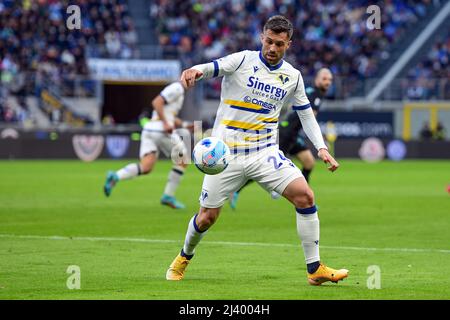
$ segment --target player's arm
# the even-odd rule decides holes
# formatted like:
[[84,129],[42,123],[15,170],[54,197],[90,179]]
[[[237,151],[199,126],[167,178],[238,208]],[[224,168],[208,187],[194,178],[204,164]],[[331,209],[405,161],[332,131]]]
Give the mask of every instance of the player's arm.
[[326,146],[324,142],[323,137],[321,131],[311,107],[307,107],[309,108],[296,110],[302,124],[304,131],[315,147],[318,151],[318,155],[326,164],[327,162],[330,166],[327,168],[331,171],[335,171],[339,167],[339,163],[330,155]]
[[190,121],[184,121],[181,119],[177,117],[175,119],[175,127],[179,128],[183,128],[187,129],[191,131],[194,129],[194,123]]
[[165,101],[163,97],[164,96],[158,95],[152,101],[152,106],[156,113],[157,113],[159,120],[163,122],[164,130],[169,133],[173,130],[172,126],[168,123],[166,117],[165,119],[164,109]]
[[296,112],[302,124],[303,129],[307,136],[314,145],[318,151],[318,155],[324,162],[329,164],[328,169],[333,172],[339,167],[339,163],[330,155],[323,139],[322,133],[308,99],[305,93],[304,85],[303,80],[299,73],[299,77],[293,103],[294,103],[293,108]]
[[232,74],[233,72],[237,71],[244,61],[246,56],[246,51],[242,51],[240,52],[234,53],[219,59],[213,61],[208,63],[196,65],[190,68],[191,69],[184,70],[181,76],[181,81],[187,88],[195,86],[195,82],[204,79],[209,79],[215,77]]
[[167,120],[165,116],[164,109],[165,105],[173,102],[177,99],[184,94],[184,89],[179,82],[174,82],[163,89],[158,96],[155,97],[152,102],[153,109],[154,109],[158,116],[159,120],[163,122],[164,130],[169,133],[173,132],[173,127]]

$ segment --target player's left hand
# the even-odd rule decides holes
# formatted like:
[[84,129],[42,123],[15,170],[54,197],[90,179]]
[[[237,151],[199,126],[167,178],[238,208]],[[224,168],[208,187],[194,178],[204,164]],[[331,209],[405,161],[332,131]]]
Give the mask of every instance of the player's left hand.
[[324,163],[329,164],[328,169],[329,170],[332,172],[336,171],[339,167],[340,166],[338,162],[330,155],[327,149],[323,148],[319,150],[318,155],[324,162]]

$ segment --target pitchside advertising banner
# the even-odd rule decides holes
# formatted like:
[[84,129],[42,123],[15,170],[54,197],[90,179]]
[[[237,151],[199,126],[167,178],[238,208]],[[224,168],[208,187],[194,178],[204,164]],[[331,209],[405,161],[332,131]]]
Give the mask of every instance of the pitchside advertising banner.
[[173,60],[122,60],[100,59],[88,59],[88,66],[92,76],[99,80],[112,81],[134,81],[157,82],[169,82],[177,80],[181,72],[181,66],[179,61]]
[[75,133],[40,132],[23,132],[13,129],[4,129],[0,134],[0,158],[7,159],[79,159],[86,162],[93,161],[100,158],[105,159],[138,158],[140,142],[136,132],[124,133]]
[[[139,157],[140,139],[140,132],[107,133],[106,132],[96,133],[91,132],[73,133],[43,132],[39,131],[33,132],[19,130],[10,128],[0,130],[0,159],[79,159],[86,162],[94,161],[98,159],[135,159]],[[336,158],[362,158],[368,161],[378,161],[386,158],[397,161],[407,158],[418,159],[450,159],[450,141],[411,141],[405,142],[391,138],[379,138],[374,136],[366,138],[338,138],[335,142],[333,148]]]
[[334,125],[334,129],[338,138],[366,138],[370,137],[387,138],[392,138],[394,134],[394,127],[393,112],[333,112],[323,111],[318,114],[318,121],[323,133],[327,133],[327,124],[331,121]]

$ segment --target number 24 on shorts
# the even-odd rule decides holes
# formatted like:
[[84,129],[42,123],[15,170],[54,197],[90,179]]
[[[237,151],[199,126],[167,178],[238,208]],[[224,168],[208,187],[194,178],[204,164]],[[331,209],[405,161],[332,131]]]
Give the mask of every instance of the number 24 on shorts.
[[274,166],[274,167],[277,171],[283,164],[285,160],[291,167],[294,167],[294,165],[291,160],[285,157],[280,153],[282,152],[278,152],[278,155],[281,160],[281,162],[278,162],[276,157],[274,156],[269,156],[267,160],[267,162],[272,162]]

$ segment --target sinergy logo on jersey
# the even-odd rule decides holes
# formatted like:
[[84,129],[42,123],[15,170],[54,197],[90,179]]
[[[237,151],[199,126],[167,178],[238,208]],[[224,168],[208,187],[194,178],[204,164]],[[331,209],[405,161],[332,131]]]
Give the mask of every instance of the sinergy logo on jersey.
[[[287,90],[259,81],[259,78],[253,77],[255,76],[250,76],[248,79],[247,87],[249,87],[255,89],[251,92],[256,95],[257,95],[277,101],[281,101],[286,95],[287,94]],[[260,91],[255,91],[258,90]]]

